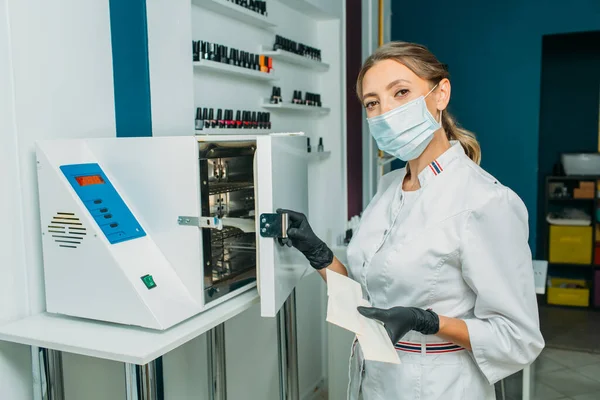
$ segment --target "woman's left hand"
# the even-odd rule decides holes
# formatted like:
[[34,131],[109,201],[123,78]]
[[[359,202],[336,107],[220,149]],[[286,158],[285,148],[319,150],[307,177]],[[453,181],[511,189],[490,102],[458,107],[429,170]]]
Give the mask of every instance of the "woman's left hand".
[[394,345],[411,330],[417,331],[423,334],[436,334],[439,330],[439,317],[435,312],[412,307],[394,307],[390,309],[382,309],[370,307],[358,307],[358,311],[364,316],[382,322]]

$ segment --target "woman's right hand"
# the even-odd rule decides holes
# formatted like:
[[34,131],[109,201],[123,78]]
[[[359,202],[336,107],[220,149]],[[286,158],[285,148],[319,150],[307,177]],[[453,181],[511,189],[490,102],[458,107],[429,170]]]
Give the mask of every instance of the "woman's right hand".
[[315,235],[305,215],[291,210],[279,209],[276,212],[280,214],[284,213],[288,214],[289,220],[289,225],[287,233],[292,245],[304,255],[310,263],[313,268],[320,270],[327,267],[332,264],[334,257],[333,253],[326,244]]

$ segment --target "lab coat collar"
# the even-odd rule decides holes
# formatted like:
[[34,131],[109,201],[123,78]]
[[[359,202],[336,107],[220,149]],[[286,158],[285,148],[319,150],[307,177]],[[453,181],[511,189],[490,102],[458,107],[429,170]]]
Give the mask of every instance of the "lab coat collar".
[[429,165],[420,172],[418,178],[421,187],[424,187],[430,181],[444,172],[452,163],[454,161],[465,154],[464,150],[459,141],[453,140],[455,141],[450,141],[451,147],[436,159],[432,161]]

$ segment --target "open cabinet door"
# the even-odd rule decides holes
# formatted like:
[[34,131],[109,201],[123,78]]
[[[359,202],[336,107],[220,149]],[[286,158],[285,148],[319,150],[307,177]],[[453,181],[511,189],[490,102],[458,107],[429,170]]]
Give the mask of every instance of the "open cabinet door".
[[261,316],[266,317],[274,317],[302,278],[311,266],[301,253],[294,248],[280,246],[276,239],[261,237],[258,231],[260,215],[267,213],[275,213],[278,208],[289,209],[307,214],[308,210],[308,179],[306,145],[306,136],[293,136],[274,135],[257,137],[256,164],[257,186],[257,207],[256,218],[257,222],[258,278],[258,286],[261,298]]

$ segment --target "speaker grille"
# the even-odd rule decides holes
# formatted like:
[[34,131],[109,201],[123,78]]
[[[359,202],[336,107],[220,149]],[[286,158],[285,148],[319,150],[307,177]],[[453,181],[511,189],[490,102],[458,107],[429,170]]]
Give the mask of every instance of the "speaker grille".
[[58,212],[52,219],[51,223],[48,226],[48,232],[59,246],[65,248],[77,248],[82,242],[87,233],[85,228],[78,217],[74,213],[62,212]]

